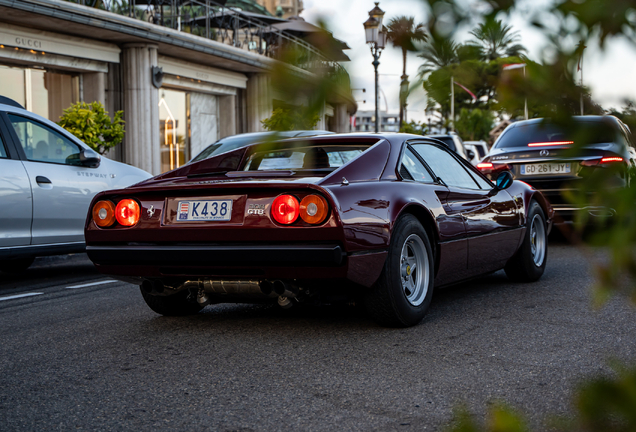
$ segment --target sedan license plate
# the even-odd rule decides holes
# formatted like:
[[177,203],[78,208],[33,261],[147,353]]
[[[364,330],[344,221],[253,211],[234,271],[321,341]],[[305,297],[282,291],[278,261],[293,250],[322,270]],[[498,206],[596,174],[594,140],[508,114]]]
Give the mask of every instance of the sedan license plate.
[[521,175],[543,175],[571,173],[571,163],[538,163],[536,164],[526,164],[520,166],[520,170]]
[[177,206],[178,214],[176,219],[178,222],[185,221],[230,221],[232,212],[232,200],[199,200],[195,201],[179,201]]

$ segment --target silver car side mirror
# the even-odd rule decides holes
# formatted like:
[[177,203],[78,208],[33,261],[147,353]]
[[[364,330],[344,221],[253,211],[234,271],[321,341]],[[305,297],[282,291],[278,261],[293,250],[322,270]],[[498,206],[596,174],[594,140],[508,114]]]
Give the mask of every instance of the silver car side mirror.
[[101,157],[98,153],[91,149],[82,149],[80,152],[79,158],[81,165],[87,167],[91,168],[95,168],[99,167],[101,161]]

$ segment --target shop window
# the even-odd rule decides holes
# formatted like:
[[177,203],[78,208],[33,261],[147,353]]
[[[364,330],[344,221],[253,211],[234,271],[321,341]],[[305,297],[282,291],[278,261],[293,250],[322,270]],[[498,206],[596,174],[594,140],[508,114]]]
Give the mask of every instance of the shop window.
[[180,167],[190,160],[190,117],[189,96],[186,92],[164,89],[161,92],[159,105],[160,127],[161,170],[164,172]]
[[39,69],[0,66],[0,94],[18,102],[28,110],[57,123],[62,115],[64,110],[80,100],[79,75],[61,73]]

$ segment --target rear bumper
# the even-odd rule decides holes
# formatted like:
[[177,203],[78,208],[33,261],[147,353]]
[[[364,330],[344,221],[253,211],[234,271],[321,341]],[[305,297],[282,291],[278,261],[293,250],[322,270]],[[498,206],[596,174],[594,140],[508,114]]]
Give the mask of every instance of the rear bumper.
[[87,246],[86,250],[89,257],[96,265],[148,265],[171,266],[179,265],[192,266],[222,266],[226,265],[243,266],[283,265],[288,266],[340,266],[346,256],[339,245],[302,245],[248,246],[208,245],[186,246]]
[[373,285],[382,271],[387,254],[387,250],[374,250],[347,254],[339,244],[303,244],[301,245],[210,245],[164,246],[113,245],[87,246],[87,254],[100,272],[122,280],[139,281],[146,279],[154,279],[168,281],[182,281],[194,279],[225,280],[271,280],[276,279],[315,280],[347,280],[368,288]]

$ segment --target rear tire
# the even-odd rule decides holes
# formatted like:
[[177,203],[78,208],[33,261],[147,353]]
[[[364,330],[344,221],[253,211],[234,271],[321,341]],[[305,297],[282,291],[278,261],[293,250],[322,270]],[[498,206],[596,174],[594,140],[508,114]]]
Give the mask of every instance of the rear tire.
[[522,245],[515,255],[506,265],[504,270],[509,278],[514,281],[525,282],[533,282],[539,279],[544,273],[547,261],[548,245],[547,225],[543,211],[540,206],[535,200],[530,203],[526,226],[526,231]]
[[380,276],[373,288],[365,295],[365,306],[368,313],[376,322],[384,326],[395,327],[406,327],[416,325],[423,319],[432,299],[434,282],[433,259],[432,249],[426,232],[415,216],[407,214],[398,219],[394,228],[387,258]]
[[149,294],[140,288],[141,293],[146,304],[156,313],[166,316],[184,316],[197,314],[202,308],[197,302],[188,300],[188,290],[183,290],[175,294],[167,296],[161,296]]
[[22,272],[26,270],[34,263],[35,257],[31,257],[27,258],[14,259],[5,261],[0,261],[0,271],[11,273],[18,273]]

